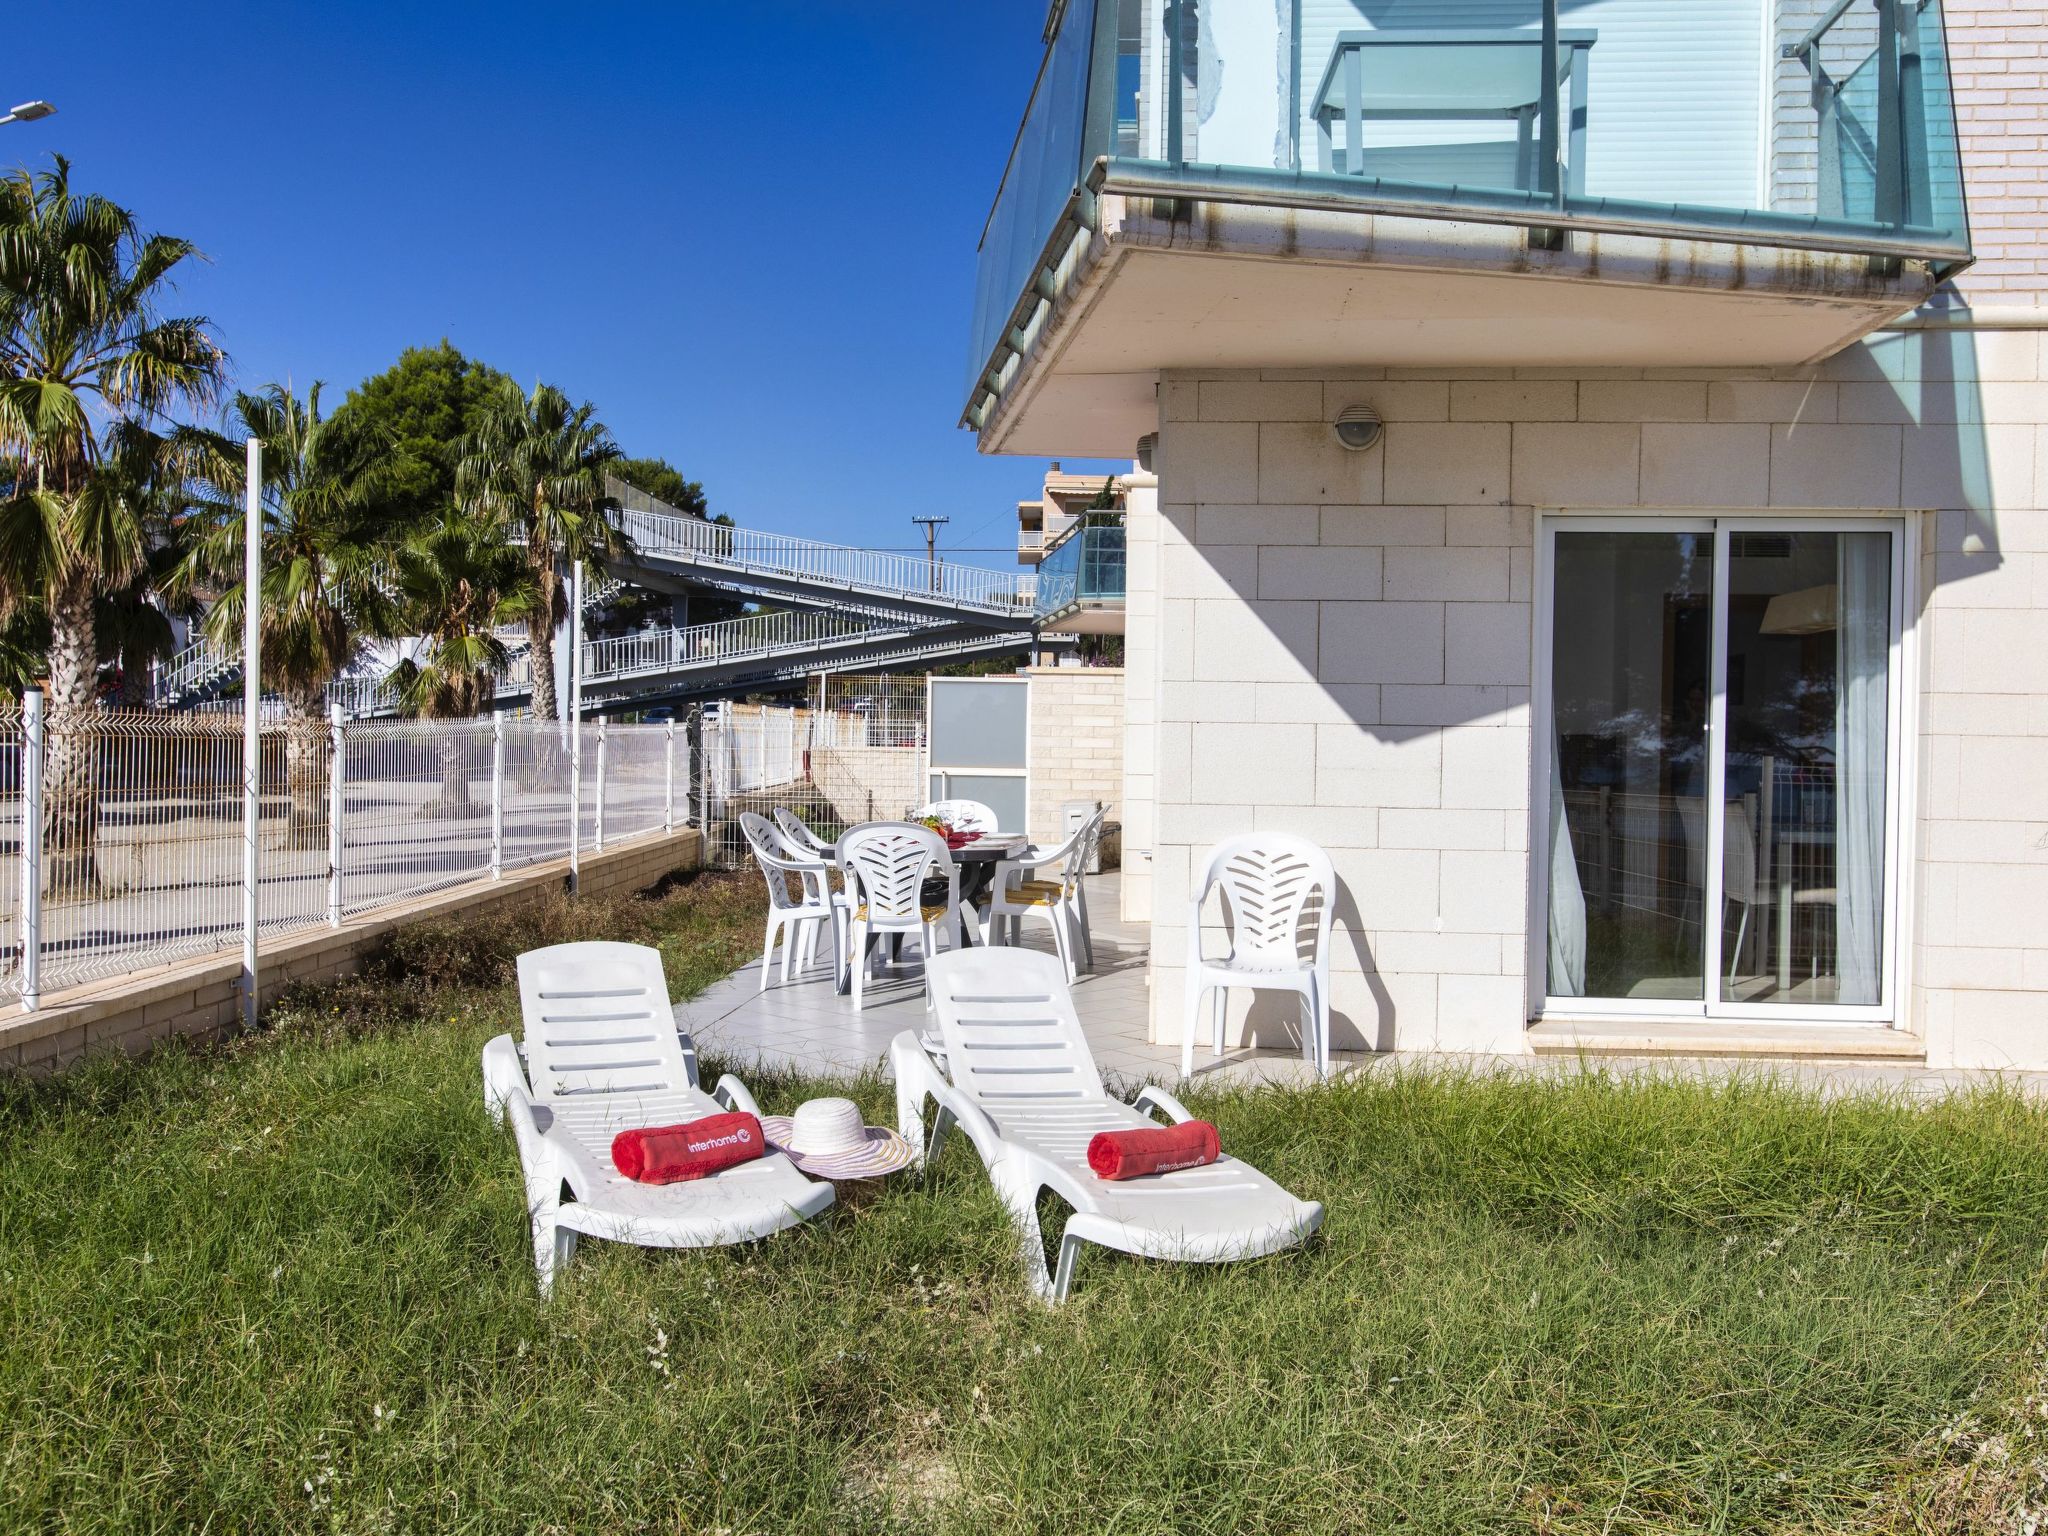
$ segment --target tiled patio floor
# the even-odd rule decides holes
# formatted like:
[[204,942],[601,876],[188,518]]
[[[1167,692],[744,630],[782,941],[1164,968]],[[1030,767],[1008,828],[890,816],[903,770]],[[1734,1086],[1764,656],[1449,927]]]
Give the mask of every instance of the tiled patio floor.
[[[781,983],[779,966],[762,992],[758,959],[676,1009],[678,1018],[704,1052],[741,1065],[756,1064],[826,1075],[851,1075],[885,1063],[889,1042],[902,1030],[923,1028],[925,1008],[921,969],[914,946],[905,946],[905,961],[893,978],[869,984],[861,1013],[855,1014],[850,997],[837,996],[823,964],[804,980]],[[1178,1049],[1147,1042],[1147,951],[1143,930],[1117,922],[1118,894],[1115,875],[1091,877],[1088,885],[1097,969],[1081,975],[1075,987],[1076,1006],[1099,1067],[1113,1077],[1170,1084],[1179,1077]],[[1252,1050],[1225,1057],[1212,1067],[1206,1051],[1197,1056],[1197,1075],[1305,1083],[1312,1076],[1298,1054]],[[1030,947],[1050,950],[1048,925],[1027,920],[1024,939]]]
[[[679,1021],[705,1053],[743,1067],[757,1064],[822,1076],[851,1076],[871,1068],[886,1070],[887,1045],[903,1029],[921,1029],[926,1019],[921,971],[914,946],[906,946],[905,961],[892,978],[870,984],[862,1012],[834,991],[825,964],[803,979],[782,985],[778,970],[762,992],[757,960],[675,1009]],[[1078,1012],[1100,1068],[1132,1091],[1141,1082],[1175,1083],[1179,1078],[1179,1048],[1148,1042],[1147,946],[1143,929],[1117,922],[1117,877],[1112,874],[1089,879],[1097,969],[1080,977],[1074,989]],[[1883,1061],[1601,1056],[1596,1067],[1616,1073],[1712,1078],[1736,1073],[1775,1074],[1832,1092],[1886,1087],[1925,1097],[1994,1079],[1995,1074]],[[1567,1075],[1583,1069],[1573,1056],[1471,1057],[1440,1053],[1398,1052],[1337,1054],[1335,1072],[1379,1071],[1418,1066]],[[1205,1045],[1195,1052],[1197,1081],[1254,1081],[1306,1085],[1313,1077],[1297,1052],[1247,1049],[1212,1060]],[[2048,1073],[2011,1073],[2002,1078],[2032,1093],[2048,1094]],[[1026,921],[1025,940],[1033,948],[1050,949],[1046,924]]]

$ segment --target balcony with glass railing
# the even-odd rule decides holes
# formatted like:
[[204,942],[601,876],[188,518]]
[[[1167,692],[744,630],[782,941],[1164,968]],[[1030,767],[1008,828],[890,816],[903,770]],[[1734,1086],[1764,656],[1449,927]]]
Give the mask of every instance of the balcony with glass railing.
[[1122,523],[1090,518],[1073,527],[1057,542],[1048,545],[1038,567],[1036,619],[1041,629],[1064,633],[1123,633],[1123,609],[1126,590],[1126,533]]
[[[1380,266],[1495,276],[1567,276],[1783,301],[1783,315],[1744,315],[1755,349],[1797,302],[1842,306],[1844,325],[1797,336],[1842,345],[1860,333],[1850,309],[1901,313],[1971,258],[1941,0],[1067,0],[1054,4],[1044,59],[981,238],[966,420],[981,428],[1067,294],[1114,240],[1151,253],[1371,260]],[[1121,332],[1105,331],[1074,367],[1098,375],[1215,360],[1162,328],[1157,292]],[[1203,290],[1179,297],[1182,316],[1255,322],[1256,310],[1205,311]],[[1395,298],[1402,321],[1426,327],[1434,298],[1408,291]],[[1549,336],[1572,336],[1573,311],[1534,304]],[[1642,331],[1653,332],[1676,307],[1643,311]],[[1290,216],[1258,226],[1257,208]]]

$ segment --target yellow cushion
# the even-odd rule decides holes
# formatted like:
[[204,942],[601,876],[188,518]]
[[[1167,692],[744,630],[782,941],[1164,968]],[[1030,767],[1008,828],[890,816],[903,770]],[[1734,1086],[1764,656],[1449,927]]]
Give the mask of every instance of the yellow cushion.
[[1026,904],[1050,904],[1064,895],[1064,887],[1057,881],[1033,880],[1021,882],[1006,893],[1006,899],[1012,902]]
[[[943,903],[936,905],[921,906],[921,915],[924,921],[934,922],[944,917],[949,909]],[[865,921],[868,916],[868,905],[863,902],[856,907],[854,915],[856,920]]]

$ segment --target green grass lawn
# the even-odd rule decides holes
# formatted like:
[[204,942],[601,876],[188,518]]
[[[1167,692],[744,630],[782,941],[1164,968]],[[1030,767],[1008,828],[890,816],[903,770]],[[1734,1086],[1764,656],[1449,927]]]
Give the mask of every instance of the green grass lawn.
[[[758,940],[757,883],[707,877],[660,895],[409,934],[368,979],[281,1001],[260,1037],[0,1090],[0,1530],[1282,1532],[2014,1531],[2039,1496],[2048,1112],[2005,1094],[1918,1108],[1869,1099],[1824,1104],[1781,1086],[1381,1074],[1317,1091],[1195,1094],[1229,1146],[1330,1209],[1324,1235],[1301,1253],[1217,1270],[1145,1264],[1089,1251],[1071,1305],[1052,1312],[1027,1297],[982,1172],[958,1137],[931,1178],[854,1190],[821,1223],[750,1248],[678,1255],[584,1243],[546,1306],[536,1297],[513,1144],[482,1110],[476,1052],[517,1018],[508,959],[523,946],[597,934],[659,943],[679,995],[736,965]],[[815,1084],[757,1079],[764,1107],[786,1110]],[[858,1088],[873,1117],[889,1116],[882,1083]]]

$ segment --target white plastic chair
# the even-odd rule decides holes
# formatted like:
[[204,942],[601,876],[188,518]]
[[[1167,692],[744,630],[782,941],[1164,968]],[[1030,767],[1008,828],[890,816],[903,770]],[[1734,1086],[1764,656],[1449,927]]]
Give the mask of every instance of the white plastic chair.
[[944,821],[957,832],[993,833],[999,830],[997,818],[992,808],[981,802],[963,798],[931,802],[914,813],[916,817],[934,816]]
[[[867,942],[871,936],[919,934],[927,966],[938,950],[941,933],[955,950],[962,946],[958,869],[943,838],[929,828],[911,823],[881,822],[855,826],[839,839],[840,865],[845,874],[849,921],[845,956],[852,970],[851,987],[854,1009],[863,1007],[863,984],[868,968]],[[926,880],[942,878],[947,882],[944,901],[930,904],[922,896]]]
[[[1323,1205],[1298,1199],[1255,1168],[1227,1154],[1211,1165],[1121,1182],[1099,1180],[1087,1167],[1087,1146],[1094,1133],[1154,1126],[1153,1110],[1178,1123],[1192,1116],[1167,1090],[1148,1086],[1128,1106],[1105,1092],[1056,957],[1018,948],[983,948],[936,955],[927,967],[932,1004],[950,1073],[950,1082],[913,1032],[904,1031],[890,1045],[900,1132],[927,1156],[935,1156],[949,1127],[956,1123],[974,1145],[1015,1225],[1029,1283],[1042,1300],[1063,1301],[1071,1288],[1075,1256],[1084,1241],[1155,1259],[1214,1263],[1262,1256],[1300,1243],[1321,1224]],[[1046,1189],[1073,1207],[1050,1274],[1036,1207]],[[927,1145],[923,1113],[927,1097],[937,1104]]]
[[773,810],[773,818],[786,843],[803,853],[829,861],[835,857],[836,851],[832,843],[820,839],[794,810],[786,806],[775,806]]
[[527,952],[517,961],[525,1046],[502,1034],[482,1048],[486,1108],[511,1120],[522,1164],[538,1283],[544,1297],[582,1234],[649,1247],[704,1247],[757,1239],[807,1220],[833,1204],[833,1186],[807,1178],[776,1152],[697,1181],[659,1186],[624,1179],[610,1159],[611,1141],[619,1131],[680,1123],[731,1109],[760,1113],[740,1079],[726,1074],[709,1095],[698,1086],[695,1046],[676,1026],[658,951],[639,945],[586,941]]
[[[1191,1076],[1196,1030],[1204,995],[1213,991],[1212,1050],[1219,1057],[1224,1049],[1228,992],[1233,988],[1290,991],[1301,998],[1308,1016],[1303,1049],[1320,1076],[1329,1071],[1329,954],[1337,888],[1328,854],[1303,838],[1259,832],[1224,841],[1211,851],[1189,909],[1182,1075]],[[1222,958],[1205,958],[1202,952],[1202,914],[1211,890],[1219,891],[1231,933],[1231,950]],[[1303,915],[1316,897],[1307,959],[1302,957]]]
[[[818,935],[821,929],[831,936],[834,974],[838,973],[839,912],[832,899],[828,866],[822,859],[806,857],[784,840],[772,823],[755,812],[741,812],[737,822],[767,885],[770,903],[766,919],[759,991],[768,989],[772,956],[779,936],[782,941],[781,982],[786,985],[792,980],[792,962],[798,975],[809,970],[816,957]],[[801,896],[791,893],[789,875],[796,875]]]
[[[1057,846],[998,863],[990,890],[989,927],[992,943],[1021,943],[1021,919],[1026,915],[1044,916],[1049,922],[1056,949],[1070,982],[1076,977],[1082,958],[1092,970],[1092,945],[1088,937],[1082,891],[1082,872],[1105,810],[1099,810]],[[1057,866],[1054,879],[1030,878],[1032,871]]]

